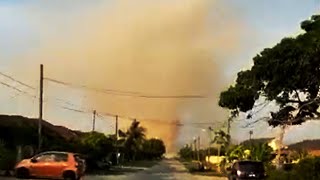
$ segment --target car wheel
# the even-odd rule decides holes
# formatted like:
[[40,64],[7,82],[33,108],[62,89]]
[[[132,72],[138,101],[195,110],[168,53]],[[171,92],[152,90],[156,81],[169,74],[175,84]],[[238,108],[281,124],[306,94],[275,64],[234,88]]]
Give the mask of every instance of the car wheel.
[[16,170],[16,177],[20,179],[25,179],[29,178],[29,170],[25,168],[20,168]]
[[76,180],[76,176],[74,172],[70,171],[68,171],[64,173],[63,176],[64,180]]

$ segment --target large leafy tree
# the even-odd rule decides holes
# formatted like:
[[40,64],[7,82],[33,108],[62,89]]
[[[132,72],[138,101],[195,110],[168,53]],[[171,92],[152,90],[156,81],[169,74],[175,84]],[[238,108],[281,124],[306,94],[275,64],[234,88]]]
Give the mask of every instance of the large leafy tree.
[[143,143],[143,147],[142,154],[144,157],[144,158],[151,159],[158,159],[162,157],[165,153],[166,152],[166,148],[164,142],[160,139],[154,138],[152,138],[147,140]]
[[102,133],[96,132],[91,132],[89,133],[83,134],[81,138],[80,137],[80,142],[74,144],[75,148],[76,146],[78,148],[74,151],[83,154],[87,156],[87,160],[88,168],[90,169],[94,168],[98,168],[98,162],[101,161],[106,158],[113,152],[114,148],[114,140],[111,138],[109,138]]
[[[270,116],[268,119],[268,124],[275,127],[278,126],[284,127],[290,125],[297,125],[302,123],[309,119],[319,118],[320,114],[318,110],[320,101],[320,95],[319,91],[320,81],[320,15],[314,15],[308,20],[301,22],[301,28],[304,32],[296,37],[284,38],[278,44],[271,48],[266,48],[253,59],[253,65],[251,69],[239,72],[237,78],[236,83],[220,94],[219,105],[237,112],[246,112],[253,109],[257,100],[263,98],[269,101],[275,101],[279,106],[279,110],[274,112],[270,112]],[[248,118],[252,117],[249,113]]]
[[[233,110],[231,112],[246,112],[255,108],[255,104],[258,99],[265,99],[269,101],[275,101],[279,106],[279,110],[274,112],[270,112],[270,116],[267,118],[269,125],[275,127],[280,126],[282,130],[280,141],[282,143],[284,133],[287,126],[294,125],[298,125],[309,119],[315,119],[320,117],[319,109],[320,97],[319,89],[320,83],[320,15],[314,15],[308,20],[301,22],[301,28],[304,32],[296,37],[286,38],[282,39],[278,44],[271,48],[266,48],[259,54],[253,58],[253,65],[251,69],[239,72],[237,77],[236,84],[220,94],[219,106]],[[280,161],[280,148],[277,156]],[[251,118],[251,113],[246,117]]]

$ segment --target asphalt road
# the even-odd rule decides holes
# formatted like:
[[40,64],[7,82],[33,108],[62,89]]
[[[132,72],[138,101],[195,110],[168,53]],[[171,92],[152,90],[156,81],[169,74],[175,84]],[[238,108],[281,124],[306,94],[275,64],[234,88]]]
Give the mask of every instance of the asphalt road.
[[[175,160],[164,160],[157,165],[156,165],[146,170],[137,172],[135,173],[131,173],[123,175],[110,175],[100,176],[102,175],[96,176],[87,176],[82,179],[85,180],[226,180],[226,178],[219,177],[215,177],[199,176],[191,175],[183,165],[179,162]],[[1,177],[1,180],[13,180],[16,178],[5,178]]]

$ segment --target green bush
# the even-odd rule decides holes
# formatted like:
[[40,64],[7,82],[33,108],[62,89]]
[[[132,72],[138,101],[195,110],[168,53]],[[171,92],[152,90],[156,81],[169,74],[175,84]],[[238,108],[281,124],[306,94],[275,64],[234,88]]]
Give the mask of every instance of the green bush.
[[194,152],[193,152],[191,147],[187,146],[184,146],[186,147],[181,148],[179,152],[179,155],[181,159],[189,161],[193,159]]
[[316,157],[312,158],[307,158],[300,161],[297,165],[293,166],[293,170],[291,171],[277,170],[271,170],[269,173],[269,180],[319,180],[320,178],[320,157]]
[[142,147],[143,147],[140,153],[140,159],[150,159],[148,160],[156,159],[160,159],[166,151],[166,148],[163,141],[159,139],[152,138],[144,141]]
[[313,158],[307,158],[300,161],[294,168],[293,173],[295,173],[295,177],[298,179],[304,180],[308,179],[309,180],[316,180],[320,179],[320,157],[317,157]]
[[292,180],[296,178],[293,178],[293,174],[292,172],[288,172],[281,170],[275,170],[271,171],[268,175],[269,176],[268,180]]
[[6,148],[5,147],[3,143],[0,143],[0,169],[3,170],[12,170],[15,165],[16,161],[16,151],[11,151]]

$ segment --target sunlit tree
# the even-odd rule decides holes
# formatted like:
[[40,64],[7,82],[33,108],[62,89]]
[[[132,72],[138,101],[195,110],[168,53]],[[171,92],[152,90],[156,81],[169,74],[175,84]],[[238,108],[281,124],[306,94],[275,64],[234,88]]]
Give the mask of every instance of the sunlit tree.
[[320,95],[319,91],[320,83],[320,15],[314,15],[308,20],[302,22],[300,27],[304,32],[296,37],[283,38],[278,44],[271,48],[265,49],[253,58],[253,65],[250,70],[239,71],[237,78],[236,83],[220,94],[219,105],[233,111],[242,112],[247,112],[249,120],[253,115],[250,111],[254,109],[257,100],[262,99],[275,102],[278,105],[279,109],[273,112],[266,118],[269,125],[275,127],[281,127],[282,133],[280,140],[282,142],[286,127],[293,125],[299,125],[308,120],[312,119],[316,119],[320,117],[319,107],[320,101]]

